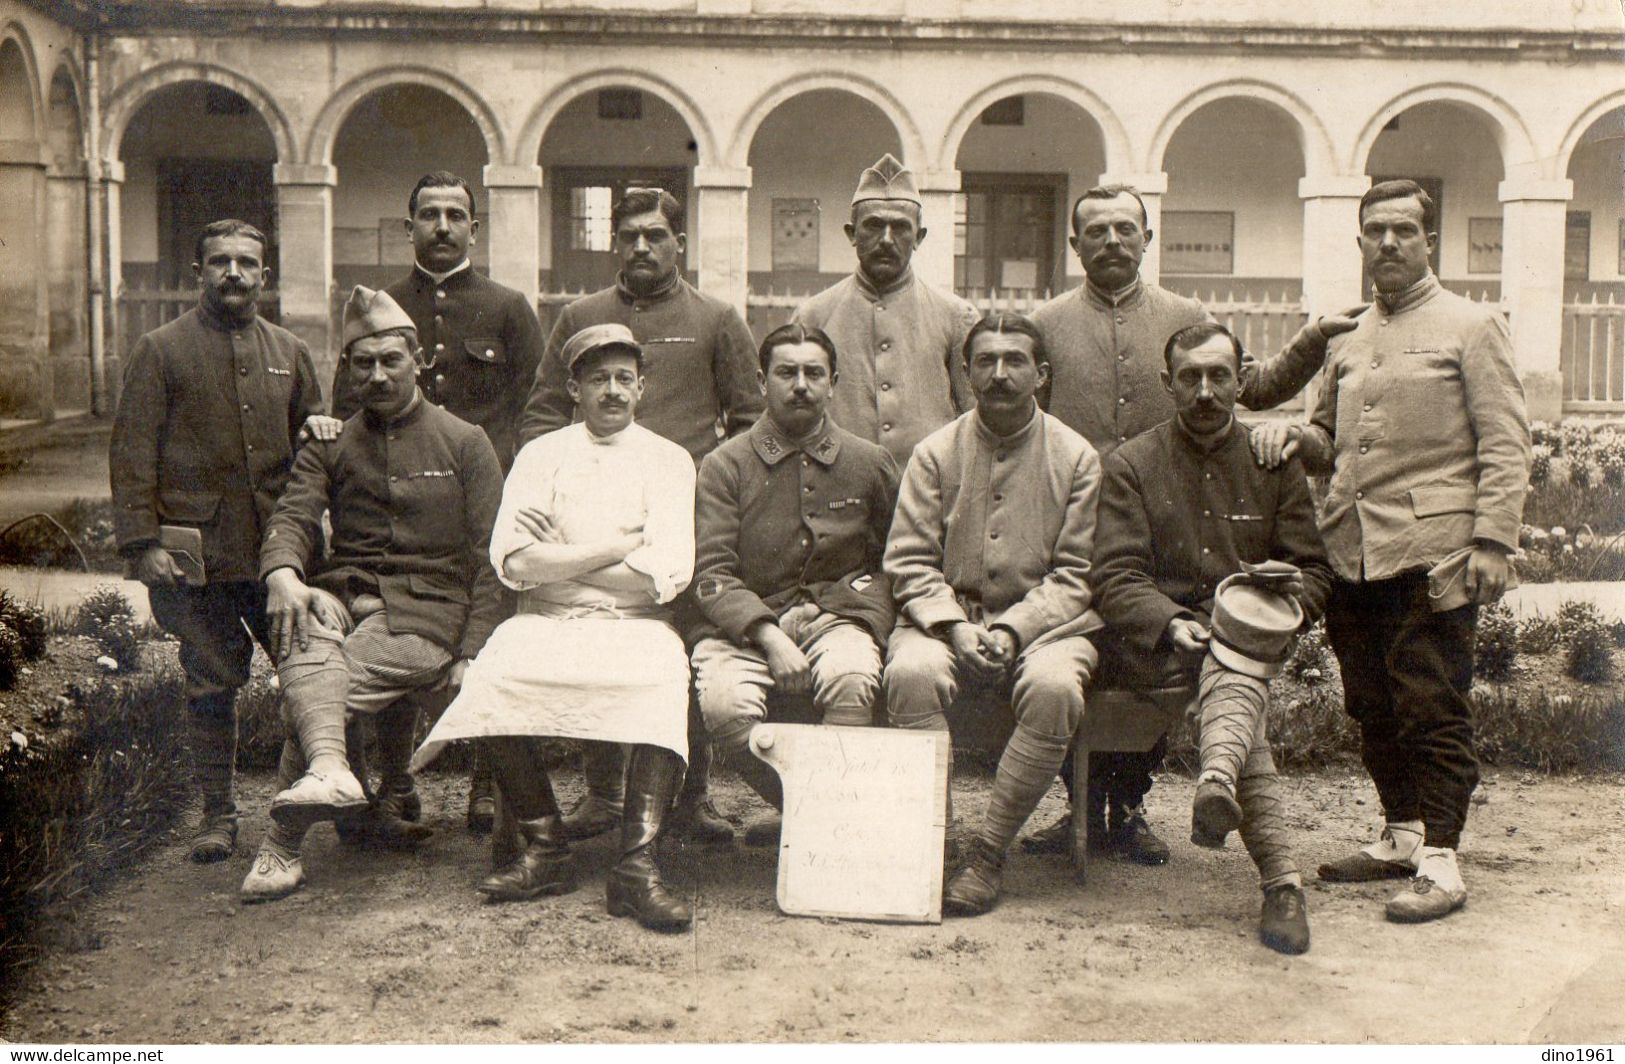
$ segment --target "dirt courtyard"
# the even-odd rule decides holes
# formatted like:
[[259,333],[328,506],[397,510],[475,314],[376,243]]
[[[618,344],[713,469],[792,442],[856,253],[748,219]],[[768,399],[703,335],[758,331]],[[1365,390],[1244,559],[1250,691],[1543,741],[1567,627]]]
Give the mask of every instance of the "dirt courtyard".
[[[698,916],[690,933],[664,937],[604,914],[603,877],[614,856],[607,837],[580,846],[585,881],[575,894],[526,904],[485,905],[471,888],[486,866],[485,844],[461,828],[461,783],[449,775],[424,778],[426,817],[443,830],[418,854],[344,851],[325,825],[306,844],[307,889],[280,903],[243,907],[235,892],[265,826],[270,777],[248,777],[240,854],[224,864],[194,867],[185,860],[186,825],[57,935],[0,1025],[0,1038],[24,1042],[216,1042],[1209,1041],[1601,1043],[1625,1041],[1625,776],[1549,777],[1489,769],[1461,857],[1472,896],[1465,910],[1433,926],[1388,925],[1381,908],[1395,884],[1320,885],[1312,868],[1373,832],[1374,792],[1352,769],[1287,778],[1299,859],[1305,867],[1314,947],[1302,958],[1279,957],[1256,943],[1257,883],[1239,842],[1217,855],[1186,842],[1191,782],[1163,774],[1149,802],[1153,823],[1174,846],[1173,862],[1159,869],[1098,860],[1081,888],[1062,859],[1013,853],[1001,906],[983,918],[915,927],[786,917],[775,908],[773,851],[687,849],[668,860],[669,878],[692,896]],[[752,815],[758,807],[735,780],[719,779],[716,802],[725,814]],[[987,784],[983,777],[956,782],[956,807],[967,813],[983,807]],[[1035,820],[1046,823],[1059,808],[1058,788]]]

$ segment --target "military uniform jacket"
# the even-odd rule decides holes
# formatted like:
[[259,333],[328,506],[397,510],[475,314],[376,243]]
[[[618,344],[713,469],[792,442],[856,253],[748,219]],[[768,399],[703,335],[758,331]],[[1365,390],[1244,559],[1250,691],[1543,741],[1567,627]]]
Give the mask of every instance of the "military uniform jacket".
[[1008,627],[1026,650],[1039,637],[1084,634],[1101,627],[1088,584],[1100,478],[1100,461],[1093,447],[1054,417],[1038,410],[1025,427],[1006,437],[993,434],[973,409],[922,441],[906,469],[884,559],[900,614],[922,631],[960,621]]
[[[438,282],[416,266],[408,276],[385,289],[414,322],[426,358],[432,363],[419,377],[424,398],[487,432],[503,470],[510,469],[517,447],[519,417],[542,354],[541,329],[535,311],[523,294],[491,280],[468,266]],[[346,419],[362,409],[349,384],[347,360],[340,358],[333,386],[335,416]]]
[[1415,285],[1362,314],[1355,330],[1337,337],[1327,367],[1325,387],[1300,445],[1306,470],[1333,474],[1320,523],[1334,569],[1345,581],[1377,580],[1432,567],[1450,554],[1481,539],[1515,551],[1529,474],[1530,444],[1522,387],[1513,362],[1508,326],[1499,312],[1446,291],[1430,273]]
[[[1137,280],[1117,293],[1106,293],[1088,282],[1043,304],[1033,315],[1045,342],[1052,373],[1047,409],[1090,442],[1104,458],[1120,444],[1174,416],[1176,411],[1160,377],[1166,366],[1163,353],[1169,336],[1184,327],[1213,320],[1199,302]],[[1244,353],[1238,403],[1252,410],[1270,409],[1298,394],[1320,368],[1327,350],[1317,329],[1297,335],[1282,352],[1262,362]]]
[[121,397],[110,440],[109,465],[116,537],[121,555],[132,558],[157,542],[161,523],[201,529],[207,578],[210,583],[255,580],[262,532],[288,479],[298,431],[308,416],[322,412],[320,389],[306,345],[291,333],[256,316],[247,326],[234,327],[201,306],[139,338],[124,368]]
[[1215,590],[1221,579],[1243,570],[1241,562],[1288,561],[1303,570],[1307,625],[1322,612],[1332,579],[1304,472],[1294,457],[1274,472],[1259,468],[1253,459],[1245,428],[1235,421],[1211,449],[1185,431],[1175,418],[1129,441],[1105,459],[1092,576],[1096,607],[1113,634],[1142,655],[1173,650],[1163,639],[1169,622],[1178,616],[1208,622]]
[[824,611],[865,625],[883,647],[894,619],[889,582],[880,567],[898,487],[898,468],[884,449],[847,432],[827,417],[823,431],[802,446],[792,441],[766,416],[747,433],[725,442],[702,461],[698,479],[695,596],[710,625],[743,645],[751,628],[763,621],[772,622],[793,606],[811,602]]
[[758,384],[755,345],[747,326],[732,306],[698,291],[676,274],[668,285],[644,298],[618,284],[572,302],[563,309],[551,333],[520,424],[520,445],[572,423],[576,412],[566,386],[570,374],[561,357],[564,344],[577,332],[591,325],[617,323],[627,326],[644,349],[645,392],[637,407],[637,423],[688,450],[696,464],[725,437],[744,432],[760,415],[764,404]]
[[[488,560],[489,542],[502,491],[502,478],[491,443],[483,432],[442,409],[421,401],[387,425],[365,412],[350,417],[335,441],[307,443],[295,462],[292,479],[271,520],[260,561],[260,577],[286,565],[348,604],[362,592],[383,598],[391,632],[420,635],[462,657],[474,657],[505,613],[498,579]],[[322,539],[322,512],[330,512],[332,532],[329,556],[312,578],[307,576]]]
[[844,428],[887,449],[900,468],[906,465],[917,443],[974,405],[963,362],[963,344],[979,314],[969,302],[918,281],[910,270],[884,291],[878,290],[859,271],[812,297],[796,310],[792,321],[827,332],[838,351],[839,380],[835,383],[828,413]]

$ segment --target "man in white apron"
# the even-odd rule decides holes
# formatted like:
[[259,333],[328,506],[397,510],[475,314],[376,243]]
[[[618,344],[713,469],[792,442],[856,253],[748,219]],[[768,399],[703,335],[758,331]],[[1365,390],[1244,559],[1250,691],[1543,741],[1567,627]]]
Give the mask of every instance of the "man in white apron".
[[564,345],[569,392],[583,420],[524,445],[508,479],[491,541],[491,559],[503,583],[519,592],[518,613],[500,625],[468,671],[461,691],[414,758],[414,766],[429,762],[451,739],[487,738],[497,784],[513,809],[525,846],[517,859],[479,884],[479,891],[496,900],[525,900],[575,889],[574,863],[538,743],[548,735],[633,744],[622,827],[622,857],[607,883],[608,911],[664,931],[684,928],[693,918],[688,905],[662,888],[653,847],[681,780],[687,752],[688,658],[670,619],[670,603],[688,584],[693,573],[695,469],[686,450],[633,422],[644,387],[642,350],[627,326],[611,323],[583,328]]

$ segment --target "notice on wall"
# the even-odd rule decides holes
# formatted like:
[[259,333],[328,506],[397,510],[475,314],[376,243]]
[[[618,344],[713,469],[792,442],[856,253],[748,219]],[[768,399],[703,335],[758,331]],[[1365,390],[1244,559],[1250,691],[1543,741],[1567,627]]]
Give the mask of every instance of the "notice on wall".
[[815,271],[819,269],[820,207],[818,199],[790,198],[774,198],[772,202],[772,264],[774,272],[798,270]]
[[767,724],[752,730],[751,751],[778,771],[783,785],[785,804],[778,865],[777,902],[786,914],[935,924],[941,921],[942,867],[950,743],[946,733],[815,725]]

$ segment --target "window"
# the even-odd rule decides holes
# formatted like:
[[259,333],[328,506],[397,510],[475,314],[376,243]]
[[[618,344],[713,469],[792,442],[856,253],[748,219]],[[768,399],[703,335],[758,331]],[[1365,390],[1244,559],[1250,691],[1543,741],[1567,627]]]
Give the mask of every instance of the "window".
[[1060,216],[1058,205],[1065,188],[1064,174],[965,174],[962,195],[957,198],[955,224],[955,283],[960,292],[974,294],[997,290],[1002,292],[1043,295],[1057,288],[1057,250],[1065,240],[1057,224]]
[[1590,211],[1571,211],[1566,213],[1564,280],[1589,280],[1589,265],[1591,226]]
[[614,242],[611,226],[611,213],[615,190],[606,184],[570,187],[569,248],[573,251],[609,252],[613,250]]
[[1019,94],[1000,99],[989,105],[982,113],[980,117],[981,124],[989,126],[1024,126],[1024,97]]
[[599,91],[597,98],[598,117],[603,120],[638,120],[642,118],[642,94],[639,90],[629,89],[605,89]]

